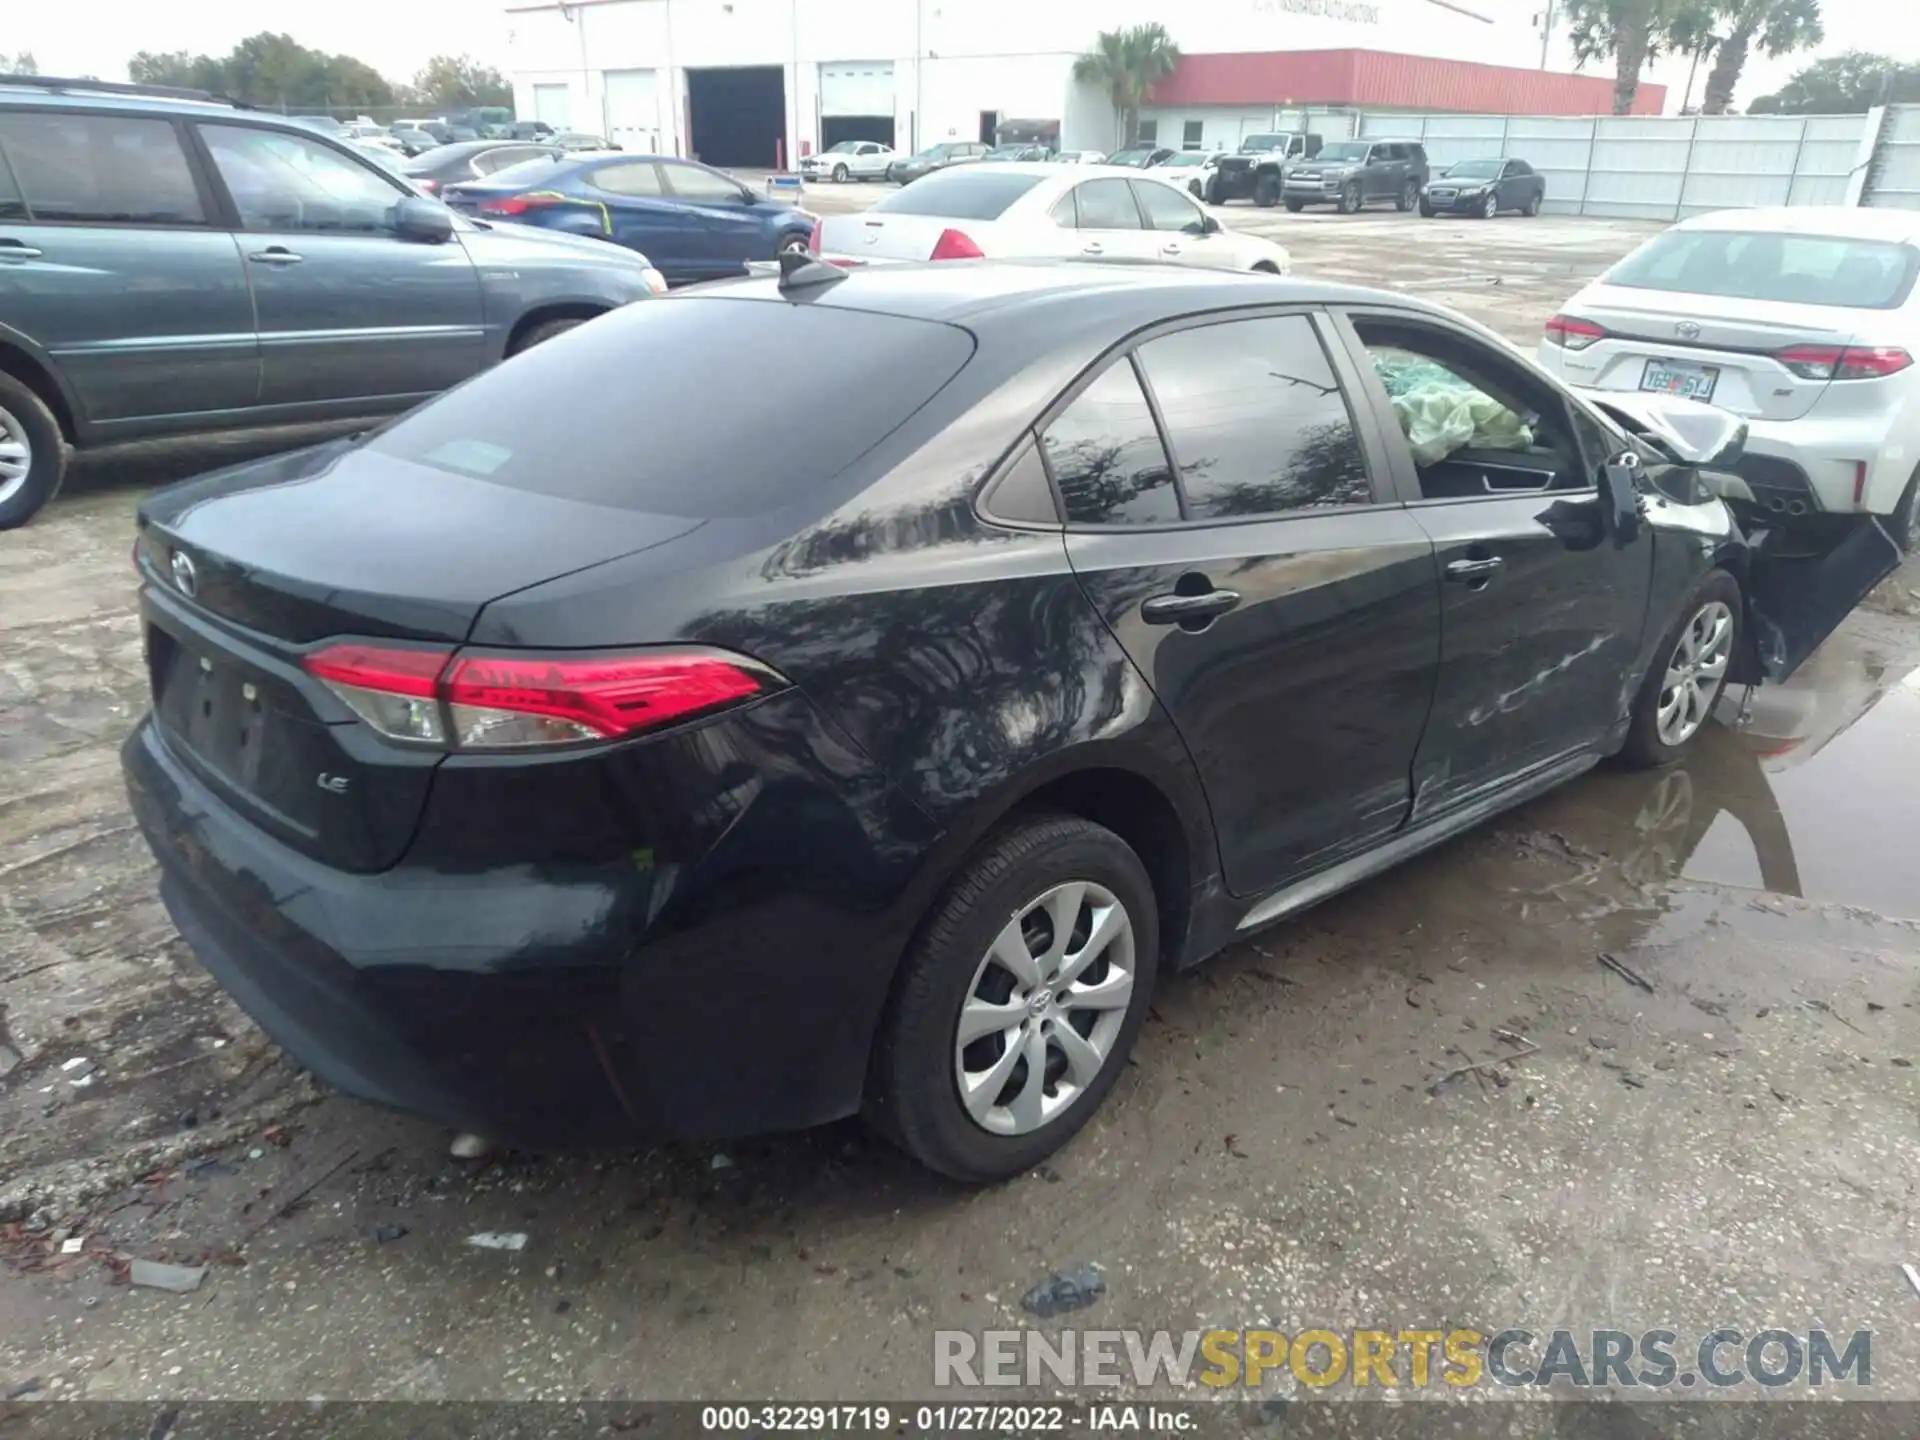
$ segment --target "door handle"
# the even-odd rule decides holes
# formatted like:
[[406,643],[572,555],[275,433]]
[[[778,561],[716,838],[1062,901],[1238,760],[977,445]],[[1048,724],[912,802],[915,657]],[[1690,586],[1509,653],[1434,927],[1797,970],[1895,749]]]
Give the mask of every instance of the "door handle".
[[40,249],[12,239],[0,239],[0,260],[24,260],[41,258],[44,252]]
[[1445,567],[1445,576],[1448,581],[1472,584],[1483,584],[1504,566],[1504,559],[1497,555],[1482,558],[1462,559],[1449,562]]
[[291,264],[300,263],[305,257],[279,246],[272,246],[262,251],[249,253],[248,258],[251,262],[267,264]]
[[1221,588],[1197,595],[1167,594],[1146,599],[1141,606],[1141,617],[1149,624],[1184,624],[1195,621],[1208,621],[1237,607],[1242,599],[1239,593]]
[[1104,253],[1103,247],[1097,242],[1091,242],[1084,246],[1082,253],[1090,255],[1100,255]]

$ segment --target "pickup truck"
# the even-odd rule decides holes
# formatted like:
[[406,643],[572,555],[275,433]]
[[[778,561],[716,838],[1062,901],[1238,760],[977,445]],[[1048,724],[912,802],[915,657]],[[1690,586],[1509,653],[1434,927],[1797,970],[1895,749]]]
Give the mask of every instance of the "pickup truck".
[[1322,136],[1308,132],[1252,134],[1243,138],[1238,153],[1220,157],[1204,198],[1209,204],[1222,204],[1231,199],[1250,198],[1258,205],[1269,208],[1281,202],[1285,168],[1290,163],[1317,155],[1322,147]]

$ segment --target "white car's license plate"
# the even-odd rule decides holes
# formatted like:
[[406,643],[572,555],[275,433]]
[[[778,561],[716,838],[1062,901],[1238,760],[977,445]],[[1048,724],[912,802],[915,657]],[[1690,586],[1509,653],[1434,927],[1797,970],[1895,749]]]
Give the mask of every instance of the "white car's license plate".
[[1714,367],[1688,365],[1665,361],[1650,360],[1646,363],[1640,386],[1641,391],[1666,394],[1704,402],[1711,399],[1720,372]]

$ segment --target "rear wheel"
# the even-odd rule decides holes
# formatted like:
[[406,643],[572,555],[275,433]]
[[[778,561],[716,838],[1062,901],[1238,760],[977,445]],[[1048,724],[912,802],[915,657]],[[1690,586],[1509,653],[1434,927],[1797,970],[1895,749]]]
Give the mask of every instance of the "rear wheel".
[[23,524],[57,492],[66,464],[66,449],[54,416],[37,394],[10,375],[0,371],[0,530]]
[[1296,199],[1288,199],[1284,202],[1287,212],[1298,214],[1304,209],[1304,202]]
[[1216,177],[1209,181],[1203,198],[1209,204],[1216,205],[1225,204],[1220,178]]
[[1404,213],[1413,209],[1419,197],[1419,184],[1410,178],[1404,185],[1396,199],[1396,209]]
[[1280,201],[1282,188],[1280,178],[1273,174],[1263,174],[1257,178],[1253,199],[1256,205],[1265,208],[1271,208]]
[[546,321],[530,327],[517,338],[509,351],[509,356],[517,355],[585,323],[584,317],[568,317]]
[[1338,208],[1341,214],[1354,214],[1361,208],[1362,198],[1361,190],[1357,182],[1350,182],[1340,190]]
[[1157,965],[1157,906],[1140,858],[1115,833],[1075,816],[1037,816],[1015,823],[986,840],[968,860],[905,960],[876,1047],[866,1115],[877,1127],[927,1167],[960,1180],[981,1184],[1017,1175],[1060,1148],[1086,1123],[1121,1074],[1148,1005]]
[[1204,190],[1200,182],[1197,179],[1188,181],[1188,189],[1190,194],[1197,199],[1204,200],[1205,196]]
[[1523,213],[1529,218],[1536,217],[1541,213],[1543,198],[1541,194],[1536,193],[1529,199]]
[[1631,767],[1648,768],[1676,761],[1708,721],[1725,685],[1728,668],[1739,647],[1743,598],[1737,582],[1725,571],[1714,569],[1708,575],[1662,639],[1633,706],[1627,738],[1620,759]]
[[833,182],[837,184],[845,183],[849,177],[848,167],[843,163],[837,163],[834,168],[831,175]]
[[793,234],[782,239],[777,248],[777,254],[781,255],[793,253],[807,253],[810,248],[810,240],[807,235]]

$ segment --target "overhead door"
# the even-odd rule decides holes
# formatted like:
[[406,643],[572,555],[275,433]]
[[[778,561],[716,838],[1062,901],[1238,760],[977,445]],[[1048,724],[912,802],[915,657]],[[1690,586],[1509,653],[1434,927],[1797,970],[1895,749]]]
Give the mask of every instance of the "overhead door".
[[570,95],[570,86],[565,83],[535,83],[533,87],[535,118],[548,124],[558,131],[572,129]]
[[895,82],[892,62],[884,61],[824,62],[820,67],[820,138],[823,149],[846,140],[871,140],[890,145],[895,141]]
[[658,153],[660,123],[656,71],[649,70],[618,70],[604,72],[604,90],[608,138],[623,150],[645,154]]

